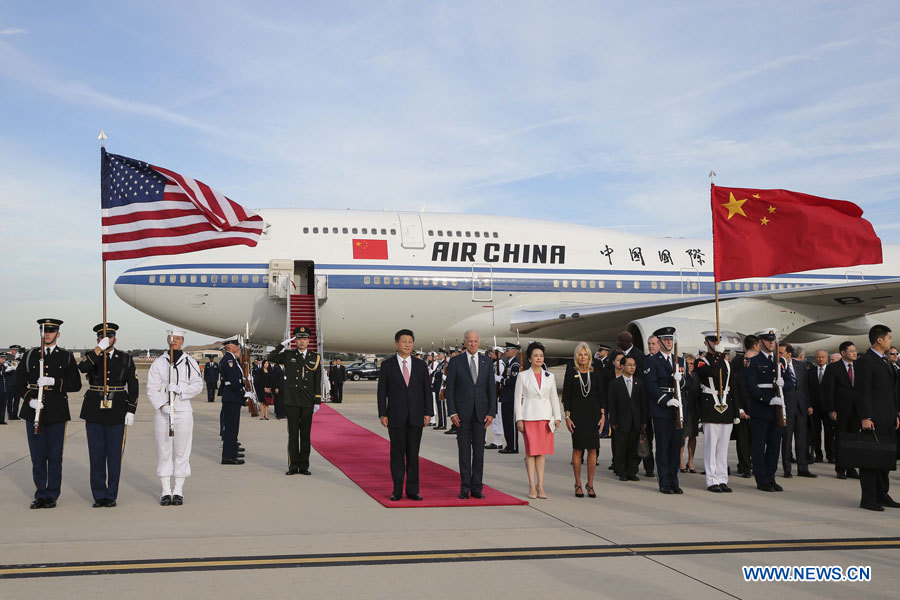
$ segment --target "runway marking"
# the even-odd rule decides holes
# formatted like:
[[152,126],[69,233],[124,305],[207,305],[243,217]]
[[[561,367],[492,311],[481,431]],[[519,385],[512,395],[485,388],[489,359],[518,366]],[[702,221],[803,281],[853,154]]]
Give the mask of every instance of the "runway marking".
[[900,537],[880,538],[778,540],[658,544],[573,546],[551,547],[421,551],[301,555],[193,558],[150,560],[32,564],[0,566],[0,579],[109,574],[121,574],[274,568],[408,564],[442,562],[463,562],[517,560],[539,560],[565,558],[600,558],[607,557],[762,552],[786,552],[861,549],[900,549]]

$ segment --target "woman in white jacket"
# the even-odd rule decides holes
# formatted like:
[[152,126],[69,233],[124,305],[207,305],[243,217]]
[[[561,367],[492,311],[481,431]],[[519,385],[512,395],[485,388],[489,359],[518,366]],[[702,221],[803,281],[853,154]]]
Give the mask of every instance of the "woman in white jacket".
[[561,413],[555,378],[552,373],[543,370],[544,356],[544,347],[540,342],[534,341],[526,348],[526,358],[530,363],[530,368],[521,372],[517,377],[514,394],[514,405],[516,425],[519,432],[523,433],[526,458],[525,462],[529,481],[529,498],[547,498],[543,485],[546,455],[553,454],[554,433],[561,420]]
[[[185,479],[191,475],[189,460],[192,442],[193,418],[190,400],[202,391],[204,382],[198,362],[181,350],[184,340],[184,331],[171,329],[168,336],[173,360],[170,364],[170,353],[166,352],[153,362],[148,373],[147,386],[147,395],[154,408],[154,422],[158,456],[157,474],[160,478],[162,486],[160,505],[183,505],[183,487]],[[172,409],[170,412],[170,391],[172,395]],[[171,484],[172,475],[175,479],[174,490]],[[170,426],[174,431],[174,435],[170,435]]]

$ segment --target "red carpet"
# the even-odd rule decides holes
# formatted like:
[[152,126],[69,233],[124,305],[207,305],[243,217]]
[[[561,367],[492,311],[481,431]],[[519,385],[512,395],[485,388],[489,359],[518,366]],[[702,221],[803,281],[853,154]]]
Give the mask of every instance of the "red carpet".
[[[393,487],[389,462],[389,440],[374,433],[354,423],[329,406],[323,404],[315,416],[311,434],[312,445],[322,456],[337,467],[364,491],[385,507],[431,507],[528,505],[527,501],[516,498],[485,485],[483,489],[485,499],[458,499],[460,481],[458,472],[419,456],[421,502],[404,499],[397,501],[390,500]],[[454,455],[456,451],[455,440],[448,440]]]

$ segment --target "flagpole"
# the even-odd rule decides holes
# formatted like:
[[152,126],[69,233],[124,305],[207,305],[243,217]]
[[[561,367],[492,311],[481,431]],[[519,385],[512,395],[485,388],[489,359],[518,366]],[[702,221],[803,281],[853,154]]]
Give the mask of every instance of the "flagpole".
[[[102,236],[103,232],[102,219],[102,200],[101,203],[101,251],[102,273],[102,331],[104,337],[107,337],[107,262],[103,257],[103,247]],[[103,394],[101,402],[101,408],[111,408],[108,404],[108,398],[107,353],[107,349],[102,349],[103,359]],[[105,146],[105,140],[109,138],[102,129],[98,137],[102,150]],[[103,185],[102,176],[102,157],[101,160],[101,186]]]
[[[717,344],[721,344],[720,322],[719,299],[719,291],[716,268],[715,267],[715,230],[713,226],[713,243],[712,250],[713,264],[714,282],[715,304],[716,330]],[[716,175],[715,170],[710,170],[708,177],[711,179],[711,204],[713,203],[714,199],[715,188],[714,179]],[[712,218],[714,223],[715,218],[714,214],[711,213]]]

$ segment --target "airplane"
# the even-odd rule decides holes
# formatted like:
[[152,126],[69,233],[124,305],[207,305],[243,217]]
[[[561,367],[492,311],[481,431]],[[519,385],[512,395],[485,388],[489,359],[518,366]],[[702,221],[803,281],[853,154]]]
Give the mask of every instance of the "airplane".
[[[394,331],[408,327],[416,333],[416,346],[427,349],[461,343],[465,330],[479,330],[483,346],[491,342],[542,340],[549,356],[569,357],[578,341],[611,342],[622,329],[632,333],[638,349],[658,327],[674,326],[683,352],[703,348],[702,330],[715,330],[714,290],[711,240],[652,237],[603,228],[533,219],[482,215],[350,210],[259,209],[266,224],[257,247],[235,246],[180,255],[152,257],[125,271],[115,280],[115,293],[131,306],[162,321],[220,338],[248,328],[254,344],[275,345],[300,323],[315,329],[314,345],[332,352],[392,352]],[[822,270],[718,283],[723,344],[730,350],[740,350],[743,336],[774,326],[783,340],[831,349],[847,338],[864,348],[869,327],[879,321],[893,328],[900,323],[900,247],[883,245],[883,264]]]

